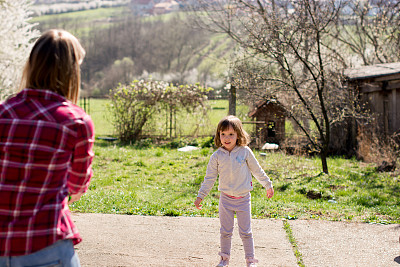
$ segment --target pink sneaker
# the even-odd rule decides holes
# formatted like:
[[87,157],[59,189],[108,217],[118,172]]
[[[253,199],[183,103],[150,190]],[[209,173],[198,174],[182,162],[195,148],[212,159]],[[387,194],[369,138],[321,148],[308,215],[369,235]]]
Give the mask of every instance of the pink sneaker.
[[220,251],[219,255],[221,256],[221,260],[219,264],[218,263],[217,267],[224,267],[229,266],[229,260],[230,256],[224,253],[221,253]]
[[247,267],[254,267],[258,266],[255,264],[258,263],[258,260],[253,258],[247,258],[246,261]]

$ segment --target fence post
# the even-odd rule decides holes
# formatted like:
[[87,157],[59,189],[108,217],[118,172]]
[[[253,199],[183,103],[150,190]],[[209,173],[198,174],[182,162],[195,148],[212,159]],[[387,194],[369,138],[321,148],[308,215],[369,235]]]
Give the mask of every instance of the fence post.
[[229,114],[227,115],[236,115],[236,87],[234,85],[230,84],[229,87],[230,94],[229,95]]
[[[90,98],[85,97],[84,96],[82,100],[82,97],[80,102],[82,102],[83,99],[83,108],[85,112],[85,113],[90,114]],[[81,104],[82,106],[82,103]]]

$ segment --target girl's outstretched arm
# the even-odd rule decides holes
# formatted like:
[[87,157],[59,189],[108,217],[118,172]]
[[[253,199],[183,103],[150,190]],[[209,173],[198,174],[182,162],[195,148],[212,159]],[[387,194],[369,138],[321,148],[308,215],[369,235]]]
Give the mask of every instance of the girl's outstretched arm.
[[272,198],[274,194],[274,191],[272,187],[266,190],[266,195],[268,198]]
[[194,203],[197,209],[201,210],[202,209],[202,205],[200,204],[202,201],[203,200],[199,197],[197,197]]

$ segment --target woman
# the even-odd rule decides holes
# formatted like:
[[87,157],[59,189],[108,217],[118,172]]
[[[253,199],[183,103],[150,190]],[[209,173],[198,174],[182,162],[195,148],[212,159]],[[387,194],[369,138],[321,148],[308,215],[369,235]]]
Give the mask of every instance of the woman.
[[22,90],[16,95],[8,99],[0,105],[0,266],[80,266],[79,260],[74,251],[74,245],[80,242],[81,238],[72,220],[68,205],[68,198],[72,202],[78,200],[87,190],[92,174],[91,166],[93,157],[94,128],[91,118],[80,108],[76,105],[79,96],[80,84],[80,68],[85,52],[78,40],[68,32],[61,30],[50,30],[42,35],[34,45],[24,69],[21,85]]

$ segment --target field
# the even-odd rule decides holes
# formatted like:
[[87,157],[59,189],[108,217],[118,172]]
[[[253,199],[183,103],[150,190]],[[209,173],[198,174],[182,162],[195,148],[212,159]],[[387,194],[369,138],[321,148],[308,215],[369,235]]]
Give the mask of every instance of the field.
[[35,17],[31,19],[31,23],[35,23],[40,24],[40,28],[44,31],[55,27],[64,29],[69,31],[80,38],[84,36],[94,28],[105,27],[103,28],[109,27],[114,23],[119,22],[120,18],[125,16],[128,12],[127,8],[121,7],[115,7],[113,8],[100,8],[96,9],[64,13],[60,14],[46,15]]
[[[90,34],[94,30],[110,28],[122,23],[132,15],[129,7],[123,6],[119,7],[101,8],[79,11],[33,17],[29,22],[36,24],[38,29],[43,32],[50,29],[57,28],[62,28],[72,33],[82,40]],[[194,56],[190,65],[199,69],[200,71],[204,69],[208,72],[220,74],[225,73],[230,63],[235,44],[224,34],[211,34],[209,44],[197,53],[202,56],[199,58]],[[150,21],[167,21],[172,18],[179,18],[183,19],[187,16],[185,12],[177,12],[162,15],[145,17],[142,18],[143,22]]]
[[[255,218],[318,219],[388,224],[400,222],[400,200],[399,171],[387,173],[377,173],[375,167],[353,159],[334,157],[328,159],[330,174],[326,175],[321,172],[320,159],[311,157],[288,155],[281,152],[272,152],[264,156],[255,150],[256,157],[273,182],[276,194],[272,200],[265,199],[265,192],[256,181],[252,197],[252,213]],[[123,145],[96,139],[94,167],[94,175],[88,193],[71,207],[74,211],[127,214],[170,216],[218,216],[218,197],[217,184],[205,200],[203,211],[194,209],[193,202],[204,176],[209,157],[213,153],[213,148],[205,148],[190,152],[182,152],[163,146],[157,146],[146,140],[135,145]],[[113,131],[105,111],[108,100],[92,100],[90,102],[90,113],[95,123],[97,136],[112,135]],[[212,134],[219,119],[227,113],[227,101],[211,101],[211,111],[207,120],[211,123],[205,128]],[[239,110],[243,117],[247,112],[247,107],[241,106]]]
[[[289,156],[279,152],[272,153],[262,156],[256,151],[256,157],[273,182],[275,189],[275,196],[270,200],[265,199],[265,191],[256,181],[252,197],[252,213],[254,218],[318,219],[388,224],[400,222],[400,198],[399,173],[376,173],[374,167],[364,164],[353,159],[329,158],[330,175],[322,174],[319,159],[300,156]],[[194,208],[193,202],[204,176],[208,160],[213,151],[210,147],[190,152],[180,152],[175,149],[150,146],[145,148],[120,145],[98,140],[95,147],[94,174],[88,193],[78,202],[72,205],[72,210],[80,212],[89,212],[169,216],[218,216],[218,192],[215,185],[209,196],[205,198],[203,210],[199,211]]]
[[[185,136],[212,136],[220,119],[227,115],[228,109],[228,101],[224,100],[211,100],[209,103],[210,109],[207,116],[205,117],[199,114],[188,114],[185,112],[178,113],[176,117],[177,125],[176,137]],[[110,102],[108,99],[88,99],[86,102],[86,110],[91,116],[95,125],[96,136],[99,137],[116,135],[112,122],[112,118],[109,112],[108,113]],[[144,130],[144,134],[149,135],[165,135],[165,128],[166,114],[162,112],[156,116]],[[240,104],[237,109],[237,116],[243,120],[249,120],[247,114],[249,111],[249,107]],[[83,108],[85,107],[85,103],[82,98],[78,104]],[[251,132],[253,128],[249,125],[245,125],[246,129]]]

